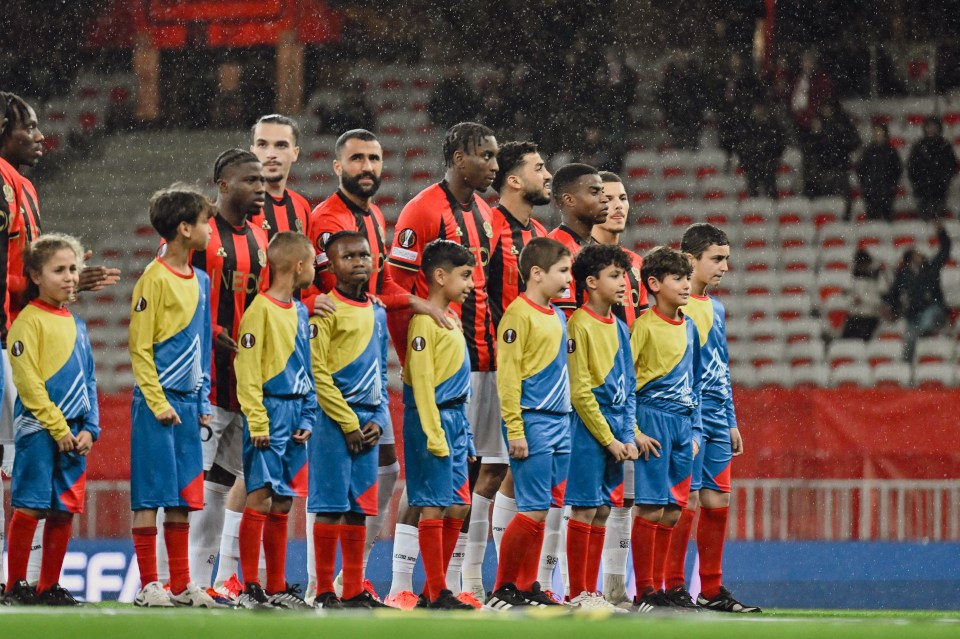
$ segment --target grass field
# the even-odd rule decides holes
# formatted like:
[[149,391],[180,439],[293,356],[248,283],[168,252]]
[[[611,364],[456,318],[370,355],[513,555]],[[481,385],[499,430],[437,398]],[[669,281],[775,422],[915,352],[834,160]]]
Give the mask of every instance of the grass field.
[[437,614],[428,611],[324,614],[278,612],[166,610],[148,611],[114,605],[91,605],[79,610],[0,609],[0,627],[5,636],[51,638],[65,636],[74,639],[177,639],[191,637],[214,639],[328,637],[362,639],[379,636],[388,639],[425,639],[435,637],[453,637],[457,639],[581,639],[613,636],[678,638],[705,637],[712,639],[770,639],[859,637],[908,639],[914,637],[928,639],[960,637],[960,612],[783,610],[776,610],[748,618],[706,613],[664,616],[568,614],[562,611],[537,611],[522,613]]

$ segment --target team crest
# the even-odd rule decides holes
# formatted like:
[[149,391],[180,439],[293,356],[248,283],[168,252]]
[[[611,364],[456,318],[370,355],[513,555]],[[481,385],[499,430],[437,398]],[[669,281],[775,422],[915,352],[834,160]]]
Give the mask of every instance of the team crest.
[[641,273],[640,268],[639,268],[635,266],[631,268],[631,272],[633,275],[635,279],[639,281],[641,277]]
[[314,340],[317,336],[319,332],[319,330],[316,324],[311,323],[309,326],[309,338]]
[[262,223],[261,226],[262,230],[269,231],[273,229],[266,218],[265,217]]
[[224,247],[221,246],[217,249],[216,256],[220,258],[225,258],[227,257],[227,253]]
[[568,339],[567,344],[567,350],[569,354],[573,354],[576,350],[576,341],[573,339]]
[[265,249],[259,249],[257,255],[259,264],[261,268],[265,268],[267,263],[267,258]]
[[23,354],[24,350],[24,346],[22,342],[18,340],[12,345],[11,349],[11,353],[14,357],[18,357]]
[[147,301],[142,295],[138,300],[134,308],[135,312],[141,312],[145,310],[148,306]]
[[296,231],[302,234],[304,233],[304,231],[303,222],[298,217],[295,222]]
[[457,237],[461,237],[463,236],[463,232],[461,228],[459,227],[458,226],[455,230],[455,234]]
[[506,343],[510,344],[516,341],[517,334],[514,329],[507,329],[504,333],[503,339]]
[[417,236],[415,231],[411,229],[403,229],[399,235],[397,241],[400,246],[404,248],[411,248],[417,243]]
[[255,336],[251,333],[245,333],[242,337],[241,335],[240,343],[243,347],[248,349],[252,348],[255,344],[256,340]]
[[412,343],[412,347],[414,350],[419,352],[424,350],[426,343],[425,338],[418,336],[413,339]]
[[325,246],[332,234],[328,232],[324,232],[318,237],[316,242],[317,246],[318,252],[321,253],[325,252]]
[[493,236],[493,232],[491,223],[487,221],[486,220],[483,224],[483,228],[485,233],[488,238],[492,238]]
[[5,198],[8,203],[12,203],[14,200],[14,191],[12,187],[7,184],[3,184],[3,193]]
[[511,254],[515,255],[519,255],[519,251],[517,250],[516,246],[511,246]]

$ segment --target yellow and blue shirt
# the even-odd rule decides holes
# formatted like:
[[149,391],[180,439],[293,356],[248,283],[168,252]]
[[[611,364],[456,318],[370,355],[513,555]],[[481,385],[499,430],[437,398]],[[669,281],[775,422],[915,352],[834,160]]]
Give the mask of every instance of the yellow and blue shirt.
[[702,390],[703,401],[709,403],[720,423],[726,422],[730,428],[738,428],[733,402],[732,388],[729,367],[729,356],[725,328],[725,310],[723,304],[713,296],[697,296],[691,294],[684,313],[696,324],[700,339],[702,364],[704,372]]
[[129,351],[136,384],[154,415],[159,415],[172,407],[164,391],[197,397],[200,415],[210,415],[210,373],[212,344],[209,299],[210,282],[206,272],[191,267],[191,273],[187,275],[174,271],[159,257],[149,264],[134,288],[129,329]]
[[[265,293],[259,293],[244,314],[240,324],[238,348],[235,364],[237,383],[237,396],[246,419],[251,437],[281,434],[287,436],[299,429],[312,432],[315,419],[316,396],[311,364],[308,312],[301,302],[294,300],[287,302],[280,301]],[[265,397],[304,402],[300,424],[271,424],[264,402]]]
[[18,394],[14,408],[15,436],[17,440],[26,435],[46,429],[56,441],[72,431],[68,422],[83,419],[81,430],[89,431],[95,441],[100,433],[96,383],[93,356],[85,324],[65,308],[57,308],[38,299],[29,303],[21,312],[11,326],[7,341],[13,378]]
[[309,319],[313,370],[319,404],[324,413],[340,426],[345,434],[361,428],[357,414],[351,407],[358,407],[375,412],[371,420],[385,430],[390,426],[387,392],[387,360],[388,338],[385,310],[368,299],[357,301],[348,298],[334,288],[329,297],[336,307],[336,311],[323,317],[314,316]]

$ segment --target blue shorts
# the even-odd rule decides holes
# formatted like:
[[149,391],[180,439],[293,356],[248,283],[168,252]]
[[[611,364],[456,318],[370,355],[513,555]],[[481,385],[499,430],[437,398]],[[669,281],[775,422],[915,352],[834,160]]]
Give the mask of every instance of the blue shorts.
[[[246,418],[244,416],[243,441],[243,466],[246,489],[248,494],[265,487],[272,489],[274,495],[285,497],[303,497],[307,495],[307,445],[293,442],[292,433],[299,427],[304,399],[300,398],[281,398],[268,396],[263,398],[271,428],[270,447],[263,450],[255,448],[252,443]],[[278,424],[278,428],[274,432],[272,424]],[[273,435],[277,431],[281,435]]]
[[[515,500],[519,512],[543,511],[552,507],[563,508],[570,461],[571,442],[569,434],[570,416],[528,411],[524,411],[523,417],[529,456],[521,461],[510,457],[510,465],[514,480]],[[509,445],[504,424],[503,429],[505,439]],[[543,433],[547,433],[546,437],[538,435]]]
[[[86,473],[86,457],[73,453],[60,453],[56,442],[47,429],[16,436],[15,447],[16,458],[11,483],[11,503],[14,508],[26,508],[44,511],[53,510],[76,514],[82,513],[84,508]],[[68,422],[71,432],[76,436],[83,426],[82,418]]]
[[693,468],[692,447],[692,429],[691,416],[676,414],[638,403],[637,408],[637,423],[641,431],[661,443],[660,457],[651,456],[647,462],[641,458],[635,462],[635,503],[645,505],[676,505],[685,508],[688,500]]
[[134,389],[131,411],[131,508],[135,511],[165,507],[202,510],[204,506],[203,461],[197,398],[166,391],[165,396],[181,420],[181,424],[170,426],[162,425],[155,417],[139,389]]
[[403,419],[404,449],[407,495],[410,506],[446,507],[452,505],[469,505],[471,501],[467,463],[470,433],[465,404],[439,410],[440,417],[450,455],[438,458],[427,450],[427,438],[422,428],[418,412],[415,407],[405,406]]
[[712,402],[705,401],[702,407],[703,441],[700,452],[694,459],[691,492],[705,488],[718,492],[727,493],[731,492],[731,470],[732,450],[729,424],[722,408],[718,411]]
[[[342,429],[319,408],[313,435],[308,444],[310,473],[307,511],[311,513],[331,514],[352,512],[370,516],[378,515],[378,480],[379,444],[354,455],[349,452]],[[353,408],[362,426],[371,420],[375,413],[371,410],[360,410]]]
[[[608,452],[589,431],[577,412],[573,412],[572,421],[572,448],[565,499],[565,505],[577,507],[598,507],[604,505],[618,507],[623,507],[624,491],[624,465],[615,461]],[[606,411],[602,411],[615,433],[623,416]]]

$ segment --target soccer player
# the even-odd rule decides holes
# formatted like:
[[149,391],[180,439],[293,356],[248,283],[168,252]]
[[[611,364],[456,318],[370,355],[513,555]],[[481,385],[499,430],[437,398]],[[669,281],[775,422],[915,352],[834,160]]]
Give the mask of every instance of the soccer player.
[[[435,239],[445,239],[459,243],[472,252],[479,267],[474,272],[475,287],[462,305],[454,309],[459,313],[470,357],[472,394],[467,410],[475,440],[476,451],[481,463],[473,490],[478,493],[493,496],[505,476],[507,451],[501,436],[496,383],[495,332],[488,304],[487,285],[487,267],[493,242],[490,208],[478,194],[490,187],[498,171],[498,145],[493,131],[479,123],[463,122],[453,126],[444,134],[443,153],[446,169],[444,180],[423,190],[406,205],[399,216],[387,265],[388,274],[402,287],[421,297],[427,296],[427,279],[420,267],[424,246]],[[412,600],[412,574],[418,551],[417,530],[419,511],[402,507],[395,534],[394,573],[390,596]],[[394,343],[402,363],[405,358],[409,313],[391,313],[388,318]],[[450,563],[450,572],[457,572],[456,557]],[[449,582],[460,581],[457,573]],[[481,521],[489,521],[489,515],[483,515]],[[459,544],[466,545],[465,537]]]
[[544,593],[536,577],[548,508],[562,508],[570,454],[569,414],[571,409],[567,356],[567,324],[564,314],[549,301],[561,295],[571,284],[570,250],[550,238],[536,238],[527,244],[520,256],[520,273],[526,283],[526,290],[505,310],[498,332],[498,389],[501,403],[504,437],[508,443],[518,512],[503,535],[495,588],[487,601],[487,606],[499,610],[525,605],[542,606],[559,605]]
[[666,563],[665,590],[667,596],[685,602],[691,598],[685,587],[685,562],[691,530],[698,506],[702,505],[697,532],[697,545],[700,558],[701,591],[695,603],[709,610],[736,613],[759,613],[759,607],[742,604],[722,585],[722,554],[730,501],[730,470],[732,458],[743,453],[743,443],[735,415],[728,363],[729,358],[725,333],[725,308],[719,300],[707,294],[708,287],[719,285],[729,267],[730,243],[725,233],[711,224],[700,223],[689,226],[681,240],[681,249],[692,262],[691,294],[684,313],[697,324],[704,363],[701,416],[703,427],[703,442],[700,454],[695,457],[689,500],[672,535]]
[[[420,508],[419,540],[426,576],[426,595],[429,609],[472,610],[474,606],[457,598],[448,587],[446,573],[470,505],[468,462],[473,456],[472,437],[465,407],[470,395],[470,367],[465,340],[461,332],[441,329],[428,316],[418,315],[412,319],[408,332],[407,360],[404,369],[404,445],[408,499],[411,506]],[[422,267],[429,281],[428,299],[441,308],[463,303],[472,292],[475,258],[464,246],[447,240],[435,240],[424,248]]]
[[[195,189],[178,184],[154,194],[150,202],[150,223],[165,242],[164,255],[149,264],[133,290],[129,331],[129,350],[136,383],[131,408],[131,506],[134,514],[132,533],[142,585],[134,604],[143,607],[170,607],[176,605],[213,608],[221,606],[189,578],[189,512],[203,509],[201,425],[209,425],[211,418],[210,391],[211,323],[209,306],[210,284],[208,274],[190,265],[191,251],[204,251],[210,239],[209,218],[214,214],[213,204]],[[164,508],[164,542],[170,570],[169,593],[158,578],[157,549],[157,509]]]
[[[689,301],[692,267],[685,255],[667,247],[657,247],[645,256],[641,275],[648,292],[655,300],[654,305],[634,322],[631,328],[631,348],[636,374],[636,405],[637,425],[642,435],[654,441],[641,442],[638,435],[638,447],[644,449],[654,446],[661,453],[635,462],[635,515],[631,541],[637,595],[635,601],[639,612],[650,612],[657,607],[677,607],[677,602],[668,599],[659,587],[663,576],[655,570],[656,546],[668,549],[670,534],[687,502],[694,459],[701,444],[700,402],[703,373],[697,327],[681,310]],[[693,601],[683,603],[683,608],[695,608]]]
[[[310,318],[313,372],[320,409],[309,450],[309,494],[306,512],[316,514],[312,529],[315,551],[316,594],[314,606],[318,608],[368,608],[385,607],[364,586],[364,549],[366,534],[365,518],[378,514],[378,443],[381,436],[391,426],[387,395],[387,359],[388,335],[385,309],[372,303],[367,293],[372,264],[370,247],[364,235],[355,231],[339,231],[325,241],[328,268],[336,277],[336,285],[330,296],[336,306],[335,313]],[[337,596],[334,586],[334,569],[338,539],[342,550],[343,568],[342,600]]]
[[570,317],[568,346],[571,388],[571,402],[575,410],[572,416],[572,452],[565,501],[571,510],[566,537],[570,606],[583,609],[607,609],[624,612],[605,600],[596,587],[605,534],[605,526],[611,507],[623,507],[624,463],[638,458],[634,430],[636,418],[634,387],[636,382],[630,350],[629,330],[624,322],[615,317],[612,308],[623,304],[626,291],[623,273],[631,267],[630,259],[620,247],[596,244],[583,247],[573,264],[573,275],[580,290],[585,292],[587,301]]
[[[311,365],[309,315],[304,305],[294,298],[294,292],[313,282],[315,253],[307,237],[294,231],[276,234],[269,246],[267,254],[272,280],[268,289],[255,297],[239,324],[239,350],[236,357],[237,396],[243,412],[243,470],[247,496],[239,531],[240,560],[245,590],[238,600],[239,607],[300,609],[308,607],[285,580],[288,516],[294,497],[307,495],[307,442],[315,426],[317,401]],[[258,573],[261,539],[266,559],[266,588],[261,585]]]
[[303,196],[286,187],[292,164],[297,161],[300,151],[298,141],[300,132],[296,122],[287,116],[275,114],[260,117],[252,128],[252,143],[249,150],[257,156],[263,166],[267,192],[262,210],[251,220],[252,224],[258,225],[265,231],[270,239],[278,232],[293,231],[309,236],[310,205]]
[[[25,298],[30,301],[9,330],[13,380],[19,392],[15,410],[17,460],[11,486],[13,512],[10,525],[6,604],[43,604],[57,606],[75,606],[79,603],[58,583],[72,528],[73,514],[83,512],[86,458],[100,433],[96,383],[90,343],[84,322],[70,313],[65,306],[75,295],[83,252],[74,237],[51,234],[35,242],[24,256],[30,281]],[[43,537],[42,561],[36,590],[26,581],[27,563],[38,520],[47,519]]]

